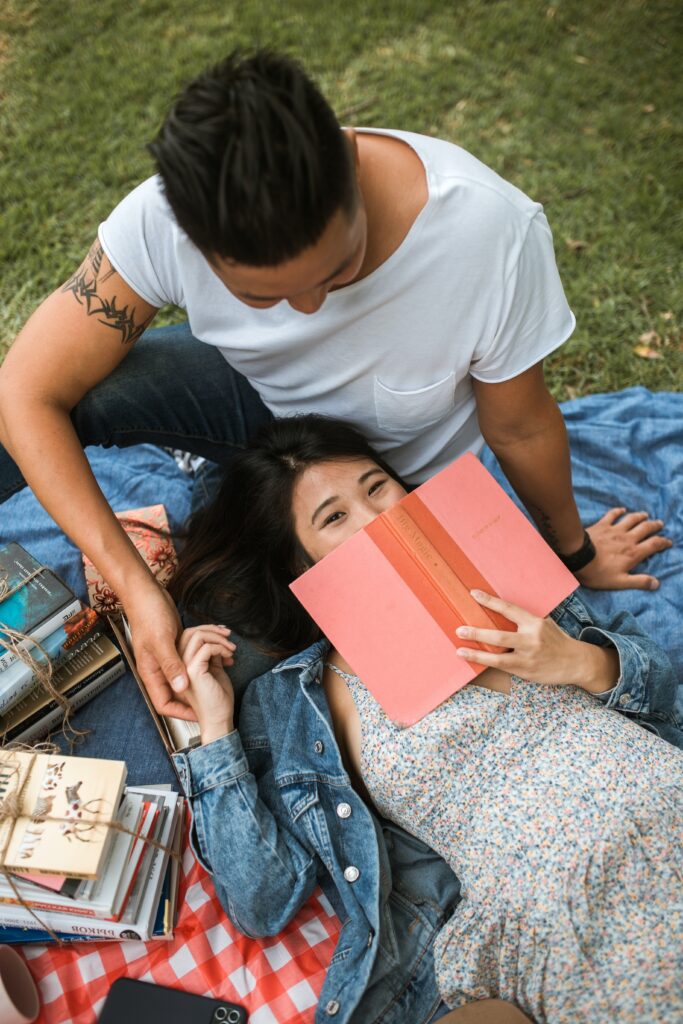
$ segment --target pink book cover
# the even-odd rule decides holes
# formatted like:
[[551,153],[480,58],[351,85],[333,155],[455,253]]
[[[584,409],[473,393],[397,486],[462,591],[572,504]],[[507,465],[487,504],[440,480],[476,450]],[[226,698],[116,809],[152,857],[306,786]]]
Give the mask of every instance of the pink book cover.
[[479,588],[544,617],[579,586],[577,581],[474,454],[466,454],[368,524],[291,584],[292,591],[393,721],[406,726],[415,723],[477,676],[484,668],[456,655],[457,647],[480,647],[457,637],[454,630],[462,624],[512,631],[517,627],[474,602],[469,590]]

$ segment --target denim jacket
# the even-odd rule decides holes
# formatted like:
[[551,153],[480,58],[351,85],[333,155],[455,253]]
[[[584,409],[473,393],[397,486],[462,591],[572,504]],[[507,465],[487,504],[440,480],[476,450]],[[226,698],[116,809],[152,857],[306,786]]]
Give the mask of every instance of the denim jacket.
[[[420,841],[378,816],[358,797],[342,764],[321,679],[329,644],[324,639],[253,681],[242,699],[238,730],[209,744],[176,753],[174,760],[193,811],[193,847],[203,865],[212,873],[219,899],[235,926],[247,936],[275,936],[295,915],[319,883],[343,925],[326,977],[315,1017],[316,1023],[413,1024],[429,1021],[440,1002],[432,960],[433,939],[458,902],[459,882],[447,864]],[[602,627],[574,595],[552,612],[554,620],[571,636],[619,651],[620,677],[614,688],[601,696],[602,703],[652,727],[673,726],[675,680],[668,658],[639,630],[631,614],[624,612]]]

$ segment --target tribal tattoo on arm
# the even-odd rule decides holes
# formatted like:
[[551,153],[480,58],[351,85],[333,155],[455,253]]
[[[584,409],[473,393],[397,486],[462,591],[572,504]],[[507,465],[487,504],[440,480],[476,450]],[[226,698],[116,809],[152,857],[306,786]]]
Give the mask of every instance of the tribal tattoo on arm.
[[126,304],[119,309],[115,295],[110,299],[105,298],[98,293],[98,286],[107,281],[116,272],[113,268],[101,275],[104,253],[100,243],[97,239],[93,244],[83,264],[61,289],[63,293],[71,292],[79,304],[85,307],[86,315],[97,317],[98,322],[111,329],[119,331],[123,345],[134,344],[146,329],[154,318],[155,312],[142,321],[136,321],[136,307]]

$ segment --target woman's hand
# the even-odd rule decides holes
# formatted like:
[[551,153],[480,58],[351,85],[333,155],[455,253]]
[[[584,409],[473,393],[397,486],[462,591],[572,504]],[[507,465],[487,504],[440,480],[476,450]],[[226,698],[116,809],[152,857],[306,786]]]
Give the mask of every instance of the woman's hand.
[[457,637],[503,648],[500,654],[469,648],[459,648],[457,653],[473,663],[495,668],[528,680],[549,684],[573,684],[593,692],[602,692],[614,686],[619,677],[619,660],[616,650],[603,648],[572,638],[562,631],[552,619],[539,617],[513,604],[474,589],[471,594],[479,604],[500,613],[517,625],[517,632],[512,632],[463,626],[456,630]]
[[229,638],[230,630],[223,626],[203,625],[184,630],[179,642],[179,650],[189,677],[189,686],[183,694],[195,712],[199,723],[202,743],[206,744],[233,730],[234,694],[231,682],[223,666],[233,664],[236,646]]

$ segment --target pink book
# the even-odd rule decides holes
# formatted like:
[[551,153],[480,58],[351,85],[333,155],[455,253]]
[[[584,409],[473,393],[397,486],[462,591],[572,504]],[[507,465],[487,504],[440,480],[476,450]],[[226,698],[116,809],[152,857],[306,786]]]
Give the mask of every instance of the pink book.
[[290,585],[293,592],[395,723],[412,725],[477,676],[484,668],[456,655],[456,648],[482,646],[456,637],[455,629],[462,624],[513,631],[517,628],[501,616],[478,605],[469,592],[477,587],[543,617],[579,586],[577,581],[474,454],[466,454],[369,523]]

